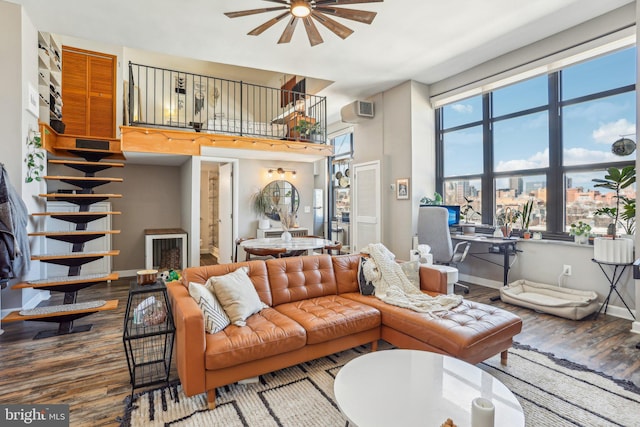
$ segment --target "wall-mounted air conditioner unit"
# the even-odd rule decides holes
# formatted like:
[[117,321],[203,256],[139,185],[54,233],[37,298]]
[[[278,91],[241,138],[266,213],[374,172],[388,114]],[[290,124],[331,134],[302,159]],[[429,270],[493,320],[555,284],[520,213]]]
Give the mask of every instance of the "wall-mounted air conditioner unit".
[[364,119],[369,119],[374,117],[374,103],[366,101],[355,101],[341,108],[341,118],[342,122],[351,123],[356,123],[360,122]]

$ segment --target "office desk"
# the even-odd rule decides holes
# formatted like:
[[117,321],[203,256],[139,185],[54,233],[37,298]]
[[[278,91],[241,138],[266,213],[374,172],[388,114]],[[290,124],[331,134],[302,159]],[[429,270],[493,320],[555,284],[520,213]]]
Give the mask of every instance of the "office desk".
[[[503,286],[508,286],[508,275],[510,268],[509,259],[510,255],[515,255],[518,251],[516,247],[519,238],[499,238],[491,236],[477,235],[452,234],[451,237],[453,240],[466,241],[476,243],[488,244],[490,247],[498,247],[500,252],[492,252],[488,249],[487,254],[495,253],[496,254],[503,253]],[[480,257],[473,253],[469,252],[469,254],[485,261],[494,263],[493,261]]]

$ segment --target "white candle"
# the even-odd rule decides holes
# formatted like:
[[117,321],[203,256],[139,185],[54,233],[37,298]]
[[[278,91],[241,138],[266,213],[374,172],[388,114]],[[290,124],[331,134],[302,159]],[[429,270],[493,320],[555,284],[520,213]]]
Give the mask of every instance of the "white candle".
[[495,409],[494,405],[489,399],[478,397],[473,400],[471,406],[471,427],[494,427]]

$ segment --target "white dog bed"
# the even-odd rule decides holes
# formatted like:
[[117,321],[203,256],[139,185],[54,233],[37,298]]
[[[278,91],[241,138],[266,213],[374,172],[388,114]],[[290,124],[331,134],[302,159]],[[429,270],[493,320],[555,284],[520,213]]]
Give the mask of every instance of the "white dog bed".
[[536,283],[524,280],[518,280],[501,289],[500,296],[502,301],[562,317],[574,320],[579,320],[595,312],[599,306],[597,293],[592,291],[585,291],[563,288],[546,284]]

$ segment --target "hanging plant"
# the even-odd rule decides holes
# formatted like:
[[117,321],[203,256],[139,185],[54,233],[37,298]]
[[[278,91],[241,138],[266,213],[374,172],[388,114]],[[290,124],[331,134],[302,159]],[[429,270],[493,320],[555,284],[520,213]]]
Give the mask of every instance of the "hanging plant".
[[34,181],[42,181],[42,173],[44,169],[44,163],[45,155],[42,149],[41,135],[40,132],[30,129],[27,138],[27,154],[24,162],[27,164],[27,172],[25,180],[26,183],[30,183]]

